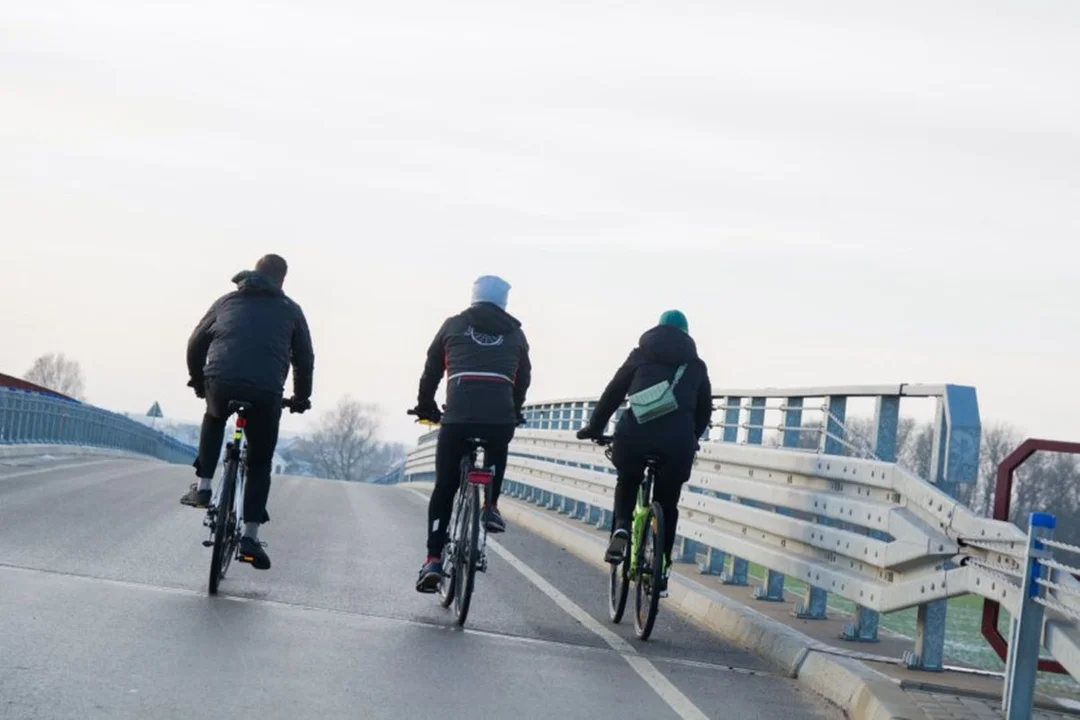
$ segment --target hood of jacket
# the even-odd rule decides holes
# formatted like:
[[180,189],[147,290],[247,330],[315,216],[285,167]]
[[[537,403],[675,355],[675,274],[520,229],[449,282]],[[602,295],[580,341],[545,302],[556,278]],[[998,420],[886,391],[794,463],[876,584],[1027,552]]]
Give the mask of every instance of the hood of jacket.
[[696,344],[690,335],[671,325],[658,325],[644,333],[639,340],[638,350],[646,360],[660,364],[675,366],[684,364],[698,359]]
[[462,313],[461,317],[467,321],[476,331],[492,334],[503,334],[516,330],[521,327],[521,322],[511,315],[493,303],[483,302],[473,305]]
[[244,293],[277,294],[283,294],[282,290],[273,279],[266,275],[255,271],[246,270],[238,273],[232,278],[232,282],[236,284],[239,292]]

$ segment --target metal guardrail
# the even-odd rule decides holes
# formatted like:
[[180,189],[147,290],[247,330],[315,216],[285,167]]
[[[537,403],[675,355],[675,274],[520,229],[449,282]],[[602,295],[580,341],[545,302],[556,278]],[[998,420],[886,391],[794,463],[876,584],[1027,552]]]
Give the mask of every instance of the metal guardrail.
[[[1029,536],[1013,524],[978,516],[954,498],[957,483],[976,480],[981,430],[974,388],[951,385],[897,385],[773,390],[717,391],[719,419],[696,459],[692,476],[681,497],[676,561],[702,561],[698,568],[733,585],[747,585],[749,562],[763,566],[768,573],[753,597],[762,601],[783,601],[785,576],[802,581],[808,590],[795,613],[806,619],[825,618],[829,592],[856,603],[855,620],[844,630],[847,641],[875,641],[880,613],[918,607],[915,647],[905,657],[910,667],[931,670],[943,669],[947,598],[973,593],[999,603],[1016,619],[1029,605],[1022,580],[1029,565]],[[514,436],[504,491],[601,527],[610,526],[615,474],[600,448],[573,437],[595,407],[593,398],[531,404],[524,409],[528,426]],[[923,479],[895,464],[901,397],[937,398],[936,428],[930,479]],[[1057,618],[1047,624],[1047,648],[1074,673],[1080,666],[1077,625]],[[851,437],[845,424],[848,397],[875,397],[875,417],[870,438]],[[433,477],[436,432],[426,434],[406,462],[405,480],[425,480]],[[1080,583],[1060,569],[1047,596],[1069,608],[1080,608]],[[802,448],[803,412],[821,410],[822,422],[816,447]],[[777,447],[764,446],[766,430],[777,431]],[[780,412],[782,421],[772,426],[765,422],[767,411]]]
[[10,388],[0,388],[0,444],[55,444],[117,449],[155,457],[168,462],[190,464],[197,454],[197,449],[165,434],[121,415],[93,406],[28,391]]

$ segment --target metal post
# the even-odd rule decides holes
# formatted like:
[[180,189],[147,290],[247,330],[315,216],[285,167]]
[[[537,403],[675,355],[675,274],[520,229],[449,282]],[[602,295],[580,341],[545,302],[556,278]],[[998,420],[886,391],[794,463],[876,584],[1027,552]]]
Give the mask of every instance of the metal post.
[[[726,407],[724,414],[724,425],[722,435],[722,442],[733,443],[738,442],[739,425],[741,414],[742,397],[732,396],[723,398],[723,403]],[[748,562],[743,558],[732,556],[732,568],[730,573],[723,572],[723,556],[722,552],[719,556],[719,568],[721,572],[721,582],[728,585],[739,586],[748,586]],[[732,497],[731,502],[738,502],[738,498]],[[710,558],[713,553],[710,549]],[[716,564],[709,566],[715,568]]]
[[1042,560],[1050,558],[1051,554],[1042,541],[1051,537],[1056,524],[1055,516],[1048,513],[1031,513],[1029,517],[1028,542],[1020,606],[1009,648],[1008,668],[1003,695],[1003,709],[1007,720],[1028,720],[1031,716],[1034,699],[1036,677],[1041,645],[1044,608],[1037,600],[1045,597],[1045,590],[1037,581],[1043,574]]

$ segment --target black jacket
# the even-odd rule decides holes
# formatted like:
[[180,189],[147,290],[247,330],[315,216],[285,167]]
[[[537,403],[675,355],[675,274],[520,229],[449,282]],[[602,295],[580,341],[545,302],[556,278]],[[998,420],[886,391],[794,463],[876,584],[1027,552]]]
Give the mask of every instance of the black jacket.
[[675,327],[662,325],[652,328],[641,336],[638,347],[634,349],[606,388],[590,418],[588,426],[594,435],[601,434],[608,421],[627,396],[666,380],[673,381],[678,367],[686,363],[687,367],[674,391],[679,407],[676,412],[653,420],[644,425],[639,425],[630,410],[625,411],[616,428],[616,435],[643,436],[647,434],[658,439],[660,445],[675,443],[682,445],[696,444],[709,427],[712,413],[711,385],[706,364],[698,357],[695,343],[689,335]]
[[423,409],[436,408],[435,394],[444,372],[448,378],[446,410],[442,419],[443,424],[483,423],[515,425],[531,381],[531,367],[528,342],[519,321],[494,304],[480,303],[445,321],[428,349],[424,371],[419,384],[418,407]]
[[290,365],[293,369],[294,396],[299,400],[309,400],[312,390],[314,357],[309,329],[302,309],[283,292],[271,278],[259,273],[244,270],[231,280],[237,284],[237,290],[221,297],[213,304],[195,329],[188,342],[187,359],[189,375],[198,384],[208,377],[219,382],[271,392],[283,393]]

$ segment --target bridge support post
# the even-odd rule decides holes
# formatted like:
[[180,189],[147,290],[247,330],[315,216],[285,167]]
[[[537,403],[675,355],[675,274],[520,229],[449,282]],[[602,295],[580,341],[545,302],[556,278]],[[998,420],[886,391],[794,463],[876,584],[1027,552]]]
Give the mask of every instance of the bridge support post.
[[[726,555],[723,551],[709,546],[704,562],[698,565],[699,574],[704,574],[723,577],[725,572]],[[745,574],[744,577],[744,582],[740,584],[745,585]],[[737,583],[727,583],[730,584],[739,584]]]
[[[751,397],[747,437],[747,443],[753,445],[762,445],[766,408],[766,397]],[[755,589],[752,595],[755,599],[766,601],[782,601],[784,597],[784,591],[785,575],[770,569],[766,569],[766,576],[763,585]]]
[[[887,458],[891,463],[895,458],[896,429],[899,417],[899,396],[887,398],[879,398],[875,421],[876,431],[875,452],[881,458],[880,452],[889,452],[887,444],[883,444],[883,438],[888,438],[892,448],[892,458]],[[824,453],[832,455],[844,455],[845,426],[847,397],[835,396],[827,399],[826,433],[824,439]],[[847,624],[841,634],[842,639],[855,642],[878,642],[878,636],[880,617],[876,611],[856,604],[854,622]]]
[[[743,587],[748,586],[749,563],[744,559],[732,555],[732,567],[730,573],[724,570],[726,554],[717,549],[710,548],[708,560],[709,569],[719,571],[722,584]],[[722,441],[726,443],[737,443],[738,439],[743,397],[734,396],[724,397],[724,419],[722,433]],[[737,497],[731,496],[730,501],[736,503],[740,502]],[[712,493],[717,497],[725,499],[721,493]]]
[[[803,397],[792,397],[785,400],[782,436],[782,444],[784,448],[795,449],[802,447],[802,421],[804,402]],[[793,610],[793,614],[800,619],[826,619],[827,599],[827,591],[808,584],[804,599],[796,603]]]
[[1042,541],[1050,539],[1056,524],[1055,516],[1048,513],[1030,513],[1028,540],[1020,610],[1012,625],[1003,696],[1003,709],[1007,720],[1025,720],[1031,717],[1042,637],[1044,610],[1039,601],[1045,597],[1045,589],[1037,583],[1043,574],[1042,559],[1049,559],[1051,554]]
[[613,513],[608,510],[601,510],[599,520],[597,523],[596,528],[602,530],[610,530],[613,522]]
[[673,561],[680,563],[696,563],[697,547],[698,543],[691,539],[681,536],[676,536],[676,545],[673,552]]
[[919,605],[917,609],[917,620],[914,650],[905,654],[905,662],[909,668],[932,672],[941,672],[944,668],[944,645],[947,615],[947,600],[939,600]]

